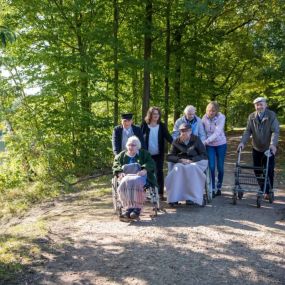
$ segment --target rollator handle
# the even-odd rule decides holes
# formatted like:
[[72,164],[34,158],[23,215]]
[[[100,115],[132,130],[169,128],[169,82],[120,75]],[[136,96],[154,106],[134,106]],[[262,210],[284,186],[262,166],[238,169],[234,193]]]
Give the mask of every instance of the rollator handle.
[[274,154],[273,153],[271,149],[269,149],[264,152],[265,156],[270,157]]

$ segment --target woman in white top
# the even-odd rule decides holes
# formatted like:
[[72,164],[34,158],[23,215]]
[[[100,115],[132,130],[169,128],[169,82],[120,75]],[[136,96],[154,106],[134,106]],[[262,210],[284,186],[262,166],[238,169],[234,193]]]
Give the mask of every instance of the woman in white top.
[[145,122],[141,126],[141,128],[145,142],[146,148],[150,153],[156,165],[156,174],[159,187],[159,193],[160,199],[164,200],[163,192],[164,190],[164,179],[163,170],[164,156],[165,140],[172,144],[173,139],[171,136],[164,123],[161,122],[161,110],[157,107],[150,107],[145,118]]

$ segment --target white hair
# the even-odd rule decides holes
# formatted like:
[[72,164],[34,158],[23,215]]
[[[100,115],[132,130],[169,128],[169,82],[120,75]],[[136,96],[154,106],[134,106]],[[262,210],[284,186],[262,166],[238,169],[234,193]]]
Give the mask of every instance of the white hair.
[[196,113],[196,109],[193,105],[189,105],[185,107],[187,108],[184,109],[184,111],[185,116],[188,112],[193,111],[193,113]]
[[138,150],[141,149],[141,143],[138,137],[134,136],[132,136],[128,138],[126,145],[127,146],[130,144],[134,144],[136,145]]

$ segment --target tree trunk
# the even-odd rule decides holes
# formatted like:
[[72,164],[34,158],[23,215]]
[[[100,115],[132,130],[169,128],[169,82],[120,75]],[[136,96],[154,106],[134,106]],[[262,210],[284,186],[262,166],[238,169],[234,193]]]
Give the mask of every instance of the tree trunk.
[[119,77],[118,62],[118,38],[119,18],[119,13],[118,2],[117,0],[113,0],[114,10],[113,28],[114,44],[114,112],[113,123],[115,127],[118,123],[119,109],[119,90],[118,81]]
[[149,107],[150,95],[150,63],[151,55],[152,41],[151,37],[152,21],[152,0],[147,0],[146,8],[145,13],[146,11],[145,24],[144,45],[144,85],[143,92],[142,113],[142,118],[143,120],[145,116]]
[[181,80],[181,53],[180,55],[181,47],[181,43],[182,35],[181,31],[177,30],[175,34],[175,43],[176,47],[175,60],[175,71],[174,90],[174,123],[180,116],[181,110],[181,100],[180,96]]
[[171,54],[170,45],[170,16],[171,4],[171,0],[168,0],[167,4],[166,13],[166,47],[165,66],[165,70],[164,89],[164,111],[165,109],[164,117],[164,121],[166,125],[166,127],[168,126],[169,106],[169,79],[170,59],[170,52]]

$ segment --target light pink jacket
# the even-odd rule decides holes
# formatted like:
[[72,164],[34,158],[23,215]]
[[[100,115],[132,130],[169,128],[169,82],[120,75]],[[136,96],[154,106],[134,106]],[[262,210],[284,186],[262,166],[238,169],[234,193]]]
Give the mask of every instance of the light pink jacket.
[[225,122],[225,117],[222,113],[218,113],[213,119],[211,119],[205,114],[202,119],[202,121],[206,134],[206,139],[203,143],[206,145],[213,146],[217,146],[222,145],[227,143],[227,142],[224,130]]

